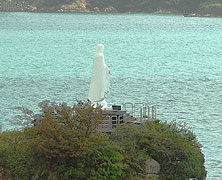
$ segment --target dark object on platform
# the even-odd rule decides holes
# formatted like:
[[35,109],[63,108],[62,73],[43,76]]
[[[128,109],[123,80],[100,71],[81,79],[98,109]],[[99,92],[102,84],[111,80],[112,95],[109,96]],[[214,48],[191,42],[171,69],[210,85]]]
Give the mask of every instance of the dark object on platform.
[[121,106],[117,105],[112,105],[112,109],[115,110],[121,110]]

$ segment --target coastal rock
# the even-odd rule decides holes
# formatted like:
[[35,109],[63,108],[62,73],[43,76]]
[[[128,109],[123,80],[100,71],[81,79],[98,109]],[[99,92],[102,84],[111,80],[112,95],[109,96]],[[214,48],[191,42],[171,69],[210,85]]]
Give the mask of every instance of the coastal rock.
[[97,7],[95,7],[94,9],[93,7],[93,12],[99,13],[100,11],[101,10]]
[[146,167],[145,171],[147,175],[147,177],[155,177],[157,180],[159,176],[158,175],[160,171],[160,164],[156,161],[153,159],[151,158],[147,160],[146,163],[145,167]]
[[106,13],[117,13],[118,11],[112,6],[110,6],[104,9],[105,14]]
[[77,0],[77,1],[71,4],[68,4],[62,5],[60,10],[58,11],[65,12],[89,12],[89,11],[86,6],[87,5],[85,0]]

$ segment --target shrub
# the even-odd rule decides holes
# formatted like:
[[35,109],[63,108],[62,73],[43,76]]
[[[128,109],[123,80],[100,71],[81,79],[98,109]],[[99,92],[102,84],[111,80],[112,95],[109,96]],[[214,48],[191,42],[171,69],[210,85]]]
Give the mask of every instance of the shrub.
[[[97,124],[102,118],[101,108],[94,108],[90,105],[83,104],[81,107],[70,107],[63,103],[58,105],[54,103],[44,102],[41,106],[41,119],[36,120],[28,118],[33,126],[28,126],[22,131],[15,131],[3,133],[0,137],[0,156],[1,160],[0,164],[1,168],[1,173],[4,178],[10,178],[17,180],[43,179],[64,180],[74,179],[79,180],[92,180],[96,179],[105,180],[118,180],[125,176],[125,166],[122,161],[124,156],[121,153],[121,148],[109,139],[107,135],[96,131]],[[31,117],[38,117],[32,114]],[[23,118],[27,118],[26,114]],[[22,119],[20,115],[20,120]]]
[[145,151],[147,155],[159,162],[161,167],[160,176],[160,180],[186,180],[192,177],[194,177],[200,180],[204,179],[206,176],[206,171],[204,165],[204,156],[201,151],[201,147],[196,138],[194,134],[184,126],[174,122],[168,123],[157,120],[155,121],[149,121],[141,125],[127,125],[120,128],[117,136],[123,139],[121,143],[125,144],[129,143],[134,144],[134,152]]
[[36,162],[37,153],[35,149],[32,145],[31,140],[25,136],[23,132],[16,131],[13,131],[9,132],[4,132],[0,137],[0,160],[1,158],[0,165],[1,169],[0,172],[4,177],[6,179],[10,178],[15,180],[30,179],[35,173],[39,167],[41,163],[40,159],[39,158]]

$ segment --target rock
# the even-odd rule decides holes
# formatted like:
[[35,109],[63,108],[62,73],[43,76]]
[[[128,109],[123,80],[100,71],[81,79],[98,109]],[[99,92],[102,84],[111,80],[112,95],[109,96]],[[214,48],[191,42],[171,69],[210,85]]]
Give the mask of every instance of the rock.
[[160,164],[156,161],[153,159],[151,158],[147,160],[146,163],[145,167],[146,167],[145,171],[147,175],[147,177],[153,177],[157,179],[158,179],[159,176],[158,175],[160,171]]
[[58,11],[61,12],[89,12],[89,11],[86,6],[86,1],[84,0],[77,0],[77,1],[71,4],[68,4],[62,5]]
[[104,9],[105,14],[106,13],[117,13],[118,11],[112,6],[110,6]]
[[94,9],[93,7],[93,12],[99,13],[100,11],[101,10],[97,7],[95,7]]

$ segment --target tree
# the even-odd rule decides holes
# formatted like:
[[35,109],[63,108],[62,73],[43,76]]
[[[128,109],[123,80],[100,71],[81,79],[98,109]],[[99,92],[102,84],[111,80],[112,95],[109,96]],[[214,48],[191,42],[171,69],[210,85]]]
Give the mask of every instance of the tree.
[[[102,111],[100,107],[96,108],[87,103],[82,103],[81,105],[70,107],[64,103],[60,104],[52,103],[45,101],[39,104],[41,108],[41,114],[34,114],[27,110],[29,116],[23,116],[24,118],[28,117],[28,121],[33,125],[25,127],[23,131],[15,131],[3,133],[0,137],[0,158],[5,160],[0,163],[1,168],[0,171],[4,178],[9,177],[9,176],[16,180],[23,179],[51,179],[55,180],[60,179],[67,180],[71,179],[82,180],[92,180],[97,179],[118,180],[125,176],[124,173],[125,166],[122,161],[123,157],[121,150],[117,144],[109,140],[108,136],[105,134],[97,132],[96,128],[99,122],[102,118]],[[20,115],[20,120],[23,118]],[[22,152],[27,151],[25,154]]]

